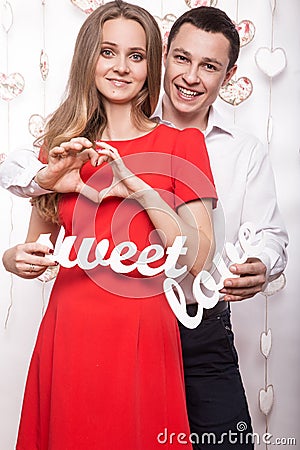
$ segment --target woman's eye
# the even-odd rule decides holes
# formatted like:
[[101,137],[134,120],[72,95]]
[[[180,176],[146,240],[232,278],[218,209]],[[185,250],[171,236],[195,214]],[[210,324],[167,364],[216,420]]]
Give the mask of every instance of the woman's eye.
[[144,59],[143,55],[139,54],[140,53],[136,53],[132,55],[131,58],[135,61],[140,61]]
[[101,50],[101,55],[106,56],[110,56],[112,55],[112,51],[109,49],[105,49]]

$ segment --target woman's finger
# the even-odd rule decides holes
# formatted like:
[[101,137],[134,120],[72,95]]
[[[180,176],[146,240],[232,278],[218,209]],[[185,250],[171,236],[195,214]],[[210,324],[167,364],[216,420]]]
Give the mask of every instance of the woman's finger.
[[104,142],[100,141],[96,141],[96,151],[97,151],[101,152],[107,150],[110,154],[115,156],[120,157],[118,150],[114,147]]
[[89,140],[87,138],[83,137],[79,136],[81,137],[76,137],[71,139],[70,142],[73,142],[81,144],[83,147],[88,148],[92,147],[93,145],[93,143]]

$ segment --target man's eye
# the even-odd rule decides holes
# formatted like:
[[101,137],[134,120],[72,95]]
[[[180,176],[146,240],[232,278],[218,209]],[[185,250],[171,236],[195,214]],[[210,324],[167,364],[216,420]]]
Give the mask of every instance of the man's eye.
[[187,62],[188,60],[185,56],[181,55],[176,55],[175,58],[176,59],[179,61],[183,62]]
[[214,65],[210,64],[206,64],[206,68],[209,70],[213,70],[212,71],[216,70],[216,67]]

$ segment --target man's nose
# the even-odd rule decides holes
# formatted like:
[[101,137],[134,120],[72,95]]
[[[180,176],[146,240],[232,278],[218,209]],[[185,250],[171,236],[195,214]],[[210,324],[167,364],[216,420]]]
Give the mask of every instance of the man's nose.
[[188,84],[192,84],[199,83],[200,81],[199,72],[199,68],[195,65],[190,65],[185,73],[184,72],[183,78],[186,82]]

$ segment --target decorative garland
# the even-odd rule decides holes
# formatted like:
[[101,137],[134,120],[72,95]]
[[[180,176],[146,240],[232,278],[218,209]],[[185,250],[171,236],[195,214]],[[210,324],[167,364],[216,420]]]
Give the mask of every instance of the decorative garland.
[[[7,110],[6,114],[7,124],[7,137],[6,147],[9,152],[10,146],[10,102],[22,93],[25,85],[24,77],[18,72],[16,72],[9,74],[9,32],[13,24],[13,10],[9,0],[4,0],[1,6],[1,24],[5,34],[5,69],[4,67],[5,72],[0,72],[0,99],[7,103]],[[14,279],[12,274],[10,274],[9,300],[9,304],[4,324],[5,330],[7,327],[11,309],[13,305],[13,301]],[[10,206],[9,210],[10,224],[10,229],[8,241],[10,247],[12,234],[14,229],[13,224],[13,196],[10,196]],[[6,157],[6,153],[1,153],[0,160],[2,163]]]
[[[262,294],[265,298],[265,326],[260,338],[260,350],[265,359],[264,372],[264,387],[259,390],[259,407],[261,411],[265,416],[265,432],[268,433],[269,423],[269,415],[272,409],[274,401],[274,386],[269,383],[268,368],[268,363],[272,345],[272,330],[269,325],[268,316],[268,309],[269,297],[283,289],[286,283],[285,276],[282,274],[279,278],[270,283]],[[276,0],[269,0],[271,11],[271,20],[272,22],[271,29],[270,48],[266,47],[262,47],[258,49],[255,55],[255,61],[257,66],[269,79],[269,105],[267,127],[267,134],[268,152],[270,152],[270,147],[273,131],[272,104],[272,85],[273,78],[282,72],[286,66],[286,56],[283,48],[274,48],[274,20],[276,5]],[[269,448],[267,443],[265,449]]]

